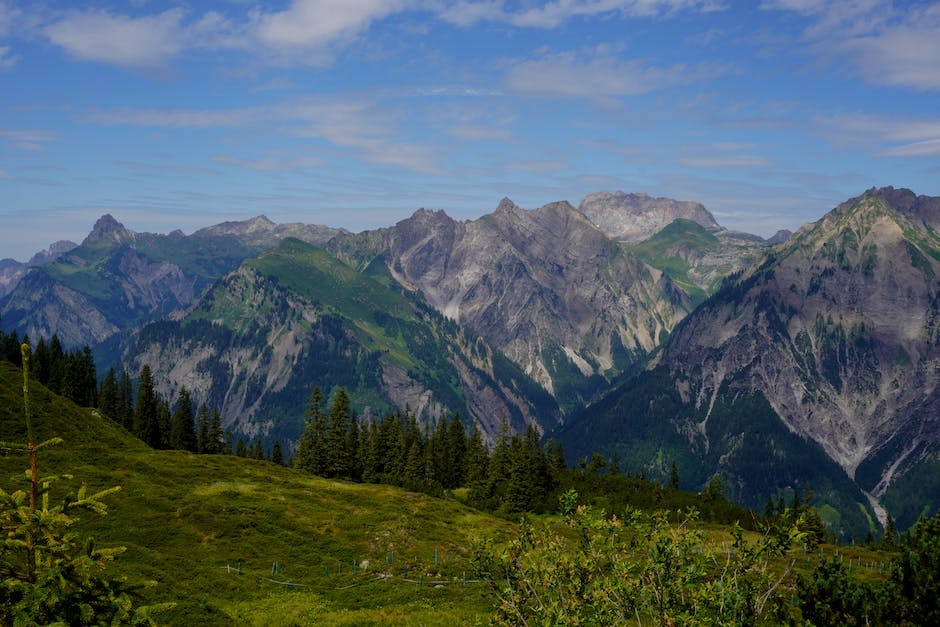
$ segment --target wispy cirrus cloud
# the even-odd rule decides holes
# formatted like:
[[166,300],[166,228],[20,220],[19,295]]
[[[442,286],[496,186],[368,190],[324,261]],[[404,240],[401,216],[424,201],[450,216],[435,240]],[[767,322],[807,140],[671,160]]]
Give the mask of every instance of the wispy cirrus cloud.
[[[355,101],[299,99],[264,106],[221,110],[153,109],[121,109],[96,111],[85,115],[87,121],[103,125],[119,125],[176,129],[273,128],[280,134],[306,139],[319,139],[339,147],[349,149],[368,162],[396,166],[422,173],[439,173],[439,166],[431,148],[401,139],[395,129],[394,115],[378,105]],[[247,166],[248,160],[236,165]]]
[[712,65],[694,65],[678,64],[666,67],[655,65],[640,59],[625,59],[618,56],[608,46],[601,46],[592,50],[545,53],[534,58],[516,62],[508,68],[505,78],[506,90],[526,95],[555,97],[582,98],[592,100],[600,100],[645,94],[664,87],[695,82],[716,76],[726,71],[724,67]]
[[[253,55],[253,61],[278,64],[328,65],[337,50],[363,36],[377,21],[408,12],[427,12],[437,20],[462,27],[470,27],[482,22],[498,22],[521,28],[552,29],[572,19],[609,16],[632,18],[666,16],[686,12],[708,12],[726,9],[722,0],[560,0],[512,9],[505,0],[292,0],[281,10],[253,8],[231,18],[214,11],[203,12],[177,7],[158,13],[140,14],[93,8],[57,14],[38,29],[49,40],[77,59],[114,65],[131,69],[149,69],[162,67],[192,49],[242,50]],[[4,4],[0,4],[0,27],[4,16]]]
[[901,7],[887,0],[854,0],[850,2],[831,2],[824,0],[765,0],[760,7],[769,10],[778,10],[798,13],[810,21],[802,36],[811,44],[809,50],[825,61],[842,59],[851,64],[862,79],[869,83],[910,88],[925,91],[940,91],[940,15],[940,5],[934,2],[913,2]]
[[48,131],[36,129],[16,128],[4,128],[0,127],[0,140],[5,140],[9,142],[18,149],[31,151],[44,150],[46,145],[56,139],[55,135]]
[[940,118],[909,118],[856,114],[822,118],[816,121],[819,128],[833,136],[836,140],[841,142],[874,145],[874,151],[880,156],[897,157],[920,157],[940,155]]
[[441,19],[462,27],[467,27],[486,21],[505,23],[516,27],[539,28],[554,28],[571,19],[607,15],[627,17],[650,17],[687,11],[706,12],[724,10],[727,4],[718,0],[558,0],[518,9],[509,9],[503,0],[478,2],[466,0],[441,4],[438,10]]

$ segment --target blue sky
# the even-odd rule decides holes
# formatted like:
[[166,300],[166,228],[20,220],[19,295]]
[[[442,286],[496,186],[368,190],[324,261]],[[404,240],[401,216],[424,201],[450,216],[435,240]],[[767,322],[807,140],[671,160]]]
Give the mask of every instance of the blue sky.
[[493,210],[504,195],[527,209],[560,199],[577,204],[588,192],[622,190],[703,202],[724,226],[766,235],[819,218],[826,210],[872,186],[908,187],[921,194],[940,195],[940,3],[869,0],[553,0],[280,0],[69,2],[0,0],[0,257],[26,258],[59,238],[81,241],[99,215],[108,212],[136,231],[192,230],[225,220],[264,214],[277,222],[300,221],[359,230],[391,225],[421,207],[446,210],[453,217],[471,219]]

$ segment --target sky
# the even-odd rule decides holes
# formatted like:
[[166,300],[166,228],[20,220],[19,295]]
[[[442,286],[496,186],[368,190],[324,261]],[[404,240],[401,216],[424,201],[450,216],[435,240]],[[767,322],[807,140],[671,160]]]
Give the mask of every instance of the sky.
[[131,0],[108,2],[0,0],[0,257],[23,260],[61,238],[80,242],[104,212],[138,232],[193,231],[204,226],[263,214],[276,222],[316,223],[357,231],[391,225],[421,208],[442,209],[457,219],[474,219],[494,210],[504,196],[528,210],[561,199],[576,205],[589,193],[620,190],[702,202],[725,227],[769,236],[781,227],[793,230],[872,186],[908,187],[919,194],[940,195],[940,2],[784,0],[362,0]]

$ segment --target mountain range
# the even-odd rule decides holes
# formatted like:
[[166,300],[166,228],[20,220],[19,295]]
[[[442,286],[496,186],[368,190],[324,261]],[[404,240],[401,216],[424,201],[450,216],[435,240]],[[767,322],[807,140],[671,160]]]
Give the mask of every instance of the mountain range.
[[66,345],[91,344],[101,366],[153,367],[160,392],[170,398],[184,384],[198,401],[219,405],[228,427],[246,436],[296,440],[302,427],[304,401],[313,385],[348,388],[358,412],[365,415],[406,407],[428,425],[456,411],[492,442],[504,421],[517,431],[530,424],[563,443],[571,461],[600,452],[625,468],[663,477],[675,461],[685,488],[701,488],[717,475],[733,497],[752,506],[806,489],[831,528],[847,535],[874,528],[890,514],[907,526],[940,503],[937,376],[940,251],[940,200],[885,187],[869,190],[794,233],[780,232],[769,240],[724,229],[701,204],[620,192],[590,194],[577,207],[562,201],[527,211],[505,198],[492,213],[464,222],[424,208],[391,227],[356,234],[321,226],[277,225],[262,217],[210,227],[192,234],[136,234],[105,215],[79,247],[61,247],[54,259],[32,265],[0,301],[1,326],[35,337],[57,333]]

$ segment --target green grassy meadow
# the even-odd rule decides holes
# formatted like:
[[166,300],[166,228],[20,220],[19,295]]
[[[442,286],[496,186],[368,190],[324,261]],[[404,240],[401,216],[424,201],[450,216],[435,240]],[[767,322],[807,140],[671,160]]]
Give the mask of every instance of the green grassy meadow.
[[[485,625],[493,614],[495,598],[474,577],[470,563],[475,542],[485,537],[501,543],[518,535],[519,525],[462,505],[458,500],[438,499],[388,486],[328,480],[263,461],[224,455],[198,455],[177,451],[154,451],[92,409],[83,409],[35,384],[31,385],[31,403],[36,440],[62,436],[64,443],[40,453],[40,474],[70,473],[75,479],[58,482],[52,498],[62,498],[85,482],[92,491],[118,485],[123,489],[108,499],[108,516],[82,513],[79,532],[92,536],[99,547],[125,546],[127,551],[108,567],[108,573],[136,582],[153,581],[157,584],[142,591],[141,603],[174,601],[177,608],[160,616],[161,623],[177,625]],[[0,441],[25,442],[21,372],[8,363],[0,363]],[[826,553],[840,552],[859,578],[883,578],[877,564],[889,561],[891,555],[865,548],[823,547]],[[0,486],[9,491],[28,488],[23,474],[29,462],[24,455],[0,455]],[[778,568],[792,560],[797,572],[807,573],[818,558],[819,549],[810,552],[794,551]],[[731,540],[728,527],[702,523],[707,542],[717,544]],[[560,516],[536,517],[536,524],[562,528]]]

